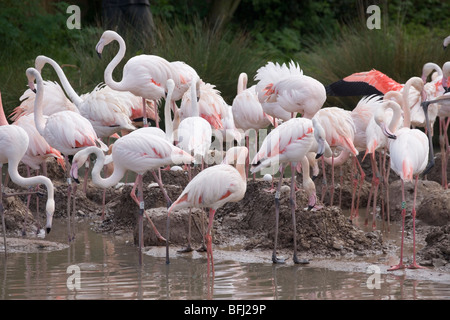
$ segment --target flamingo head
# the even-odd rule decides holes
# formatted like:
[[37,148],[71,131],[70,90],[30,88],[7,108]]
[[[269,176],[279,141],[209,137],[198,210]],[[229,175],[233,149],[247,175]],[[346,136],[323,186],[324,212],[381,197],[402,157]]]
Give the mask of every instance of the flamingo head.
[[91,149],[90,148],[86,148],[76,153],[73,158],[70,173],[71,177],[73,178],[75,182],[79,183],[78,176],[78,169],[84,165],[87,160],[90,153],[87,149]]
[[52,222],[53,216],[55,209],[55,201],[52,199],[48,199],[46,205],[46,231],[48,234],[51,230],[52,226]]
[[36,69],[32,68],[28,68],[26,71],[26,73],[28,81],[28,85],[31,91],[32,90],[35,94],[36,92],[35,84],[34,82],[36,78],[36,73],[38,73],[38,71]]
[[117,33],[111,30],[106,30],[102,35],[99,41],[96,46],[96,51],[100,59],[101,57],[101,56],[104,46],[108,45],[112,41],[117,39],[117,37],[120,37]]

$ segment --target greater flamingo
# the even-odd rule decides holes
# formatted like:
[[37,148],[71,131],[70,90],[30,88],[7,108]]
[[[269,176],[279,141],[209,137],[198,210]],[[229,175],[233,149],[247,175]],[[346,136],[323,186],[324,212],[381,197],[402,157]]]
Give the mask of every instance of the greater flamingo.
[[[207,231],[205,237],[207,243],[208,275],[211,261],[212,272],[214,276],[214,265],[212,247],[212,238],[211,233],[215,211],[228,202],[237,202],[244,198],[246,190],[245,160],[247,156],[248,151],[246,147],[233,147],[228,150],[223,163],[209,167],[199,173],[190,181],[176,201],[168,208],[167,225],[167,231],[170,225],[170,213],[185,208],[209,208],[209,221]],[[169,235],[169,230],[167,237],[166,258],[166,264],[170,263],[169,258],[169,249],[168,245]],[[230,164],[234,161],[236,161],[236,168]]]
[[[34,117],[36,128],[42,137],[47,141],[49,145],[61,152],[65,157],[67,171],[70,168],[68,156],[74,154],[80,150],[88,146],[101,146],[105,153],[109,148],[98,138],[94,129],[89,121],[78,113],[71,111],[61,111],[51,115],[45,120],[42,113],[42,101],[44,90],[43,80],[41,74],[35,68],[27,68],[26,73],[28,80],[28,84],[31,89],[36,91]],[[72,193],[72,181],[68,178],[67,205],[67,211],[69,223],[68,225],[69,231],[69,241],[73,240],[74,235],[71,235],[70,224],[70,205]],[[74,191],[76,191],[76,185],[73,185]],[[34,82],[36,80],[36,89]]]
[[[280,200],[280,193],[284,169],[287,163],[291,163],[291,188],[290,199],[293,228],[293,232],[294,254],[293,259],[294,263],[310,263],[306,260],[298,260],[297,253],[295,211],[295,179],[296,163],[301,160],[311,151],[315,148],[318,158],[322,155],[327,146],[331,155],[331,150],[326,142],[323,129],[316,119],[297,118],[293,118],[278,126],[269,133],[262,143],[260,149],[253,159],[252,164],[251,172],[254,173],[271,166],[280,164],[280,176],[275,198],[275,242],[272,257],[273,263],[284,263],[284,259],[277,259],[276,252],[278,237],[278,227]],[[314,184],[303,185],[308,195],[308,209],[311,210],[316,204],[316,198],[315,189],[311,188]],[[303,170],[309,170],[309,165],[302,165]]]
[[46,214],[46,231],[47,233],[51,232],[53,216],[55,210],[54,191],[54,187],[50,179],[44,176],[27,177],[27,178],[20,176],[18,169],[19,163],[25,154],[27,150],[29,139],[28,135],[24,129],[18,126],[9,125],[6,119],[3,108],[0,94],[0,210],[2,217],[5,253],[6,255],[6,230],[2,200],[3,193],[2,180],[2,167],[6,162],[8,165],[8,172],[11,180],[19,186],[26,187],[33,185],[42,184],[46,186],[47,191]]
[[264,112],[273,117],[274,126],[278,126],[277,118],[287,122],[292,116],[292,114],[284,109],[277,101],[273,102],[268,101],[267,97],[274,84],[284,78],[294,75],[302,76],[303,74],[302,70],[292,60],[287,67],[287,65],[283,63],[282,65],[270,61],[266,64],[258,69],[254,78],[257,82],[256,86],[256,90]]
[[292,118],[297,113],[302,114],[302,117],[310,119],[314,116],[317,111],[321,109],[326,100],[326,90],[322,83],[312,77],[304,75],[303,72],[298,65],[291,61],[290,66],[290,70],[295,70],[290,75],[282,77],[275,82],[264,85],[266,86],[260,92],[259,97],[261,101],[261,93],[264,92],[262,101],[272,103],[277,102],[286,111],[290,113]]
[[[152,171],[170,164],[189,163],[193,160],[192,156],[180,149],[176,147],[165,139],[148,133],[145,127],[134,131],[116,140],[113,146],[111,155],[114,165],[114,169],[111,175],[107,178],[102,178],[100,172],[105,163],[105,156],[101,149],[95,146],[86,148],[76,153],[72,162],[71,175],[74,179],[78,179],[78,170],[86,161],[91,153],[95,153],[97,160],[92,170],[92,179],[94,184],[103,188],[107,188],[116,185],[122,178],[127,170],[134,172],[138,174],[137,184],[139,199],[133,199],[139,204],[139,262],[142,263],[141,257],[142,249],[143,223],[142,219],[145,212],[144,204],[142,178],[143,174],[148,171]],[[164,240],[156,229],[154,225],[151,223],[158,237]]]
[[[389,148],[391,163],[391,167],[396,174],[401,178],[402,192],[402,236],[400,256],[400,263],[388,269],[390,271],[404,268],[403,261],[403,253],[404,231],[406,208],[404,182],[412,182],[415,176],[414,196],[412,212],[413,222],[413,263],[407,268],[423,268],[416,263],[415,223],[416,212],[415,208],[417,189],[418,177],[427,167],[429,151],[429,143],[427,135],[418,129],[410,129],[411,120],[410,119],[410,111],[408,107],[403,106],[403,115],[404,119],[402,128],[394,132],[397,138],[395,140],[391,140]],[[416,78],[419,80],[423,83],[420,78]]]
[[[197,78],[191,82],[191,88],[190,109],[191,115],[180,122],[177,132],[178,146],[186,152],[193,155],[195,160],[194,164],[200,164],[202,169],[204,168],[204,161],[211,146],[212,130],[210,123],[199,115],[199,109],[197,99],[197,87],[201,80]],[[191,236],[191,228],[190,228],[192,216],[191,211],[189,213],[188,240],[188,244],[186,248],[181,251],[186,252],[192,251],[190,242]],[[191,179],[191,171],[189,166],[189,179]]]
[[[359,153],[353,143],[355,135],[355,126],[353,122],[353,118],[351,116],[351,111],[336,107],[331,107],[318,110],[314,117],[319,122],[323,128],[327,128],[325,131],[326,139],[331,149],[347,149],[353,156],[357,156]],[[333,205],[335,184],[334,181],[334,170],[335,166],[334,161],[334,154],[331,161],[331,178],[332,180],[330,188],[330,205]],[[324,189],[326,188],[326,177],[323,157],[322,162]],[[325,194],[325,190],[322,191],[322,202]]]
[[[258,143],[258,132],[259,130],[267,127],[272,124],[272,119],[263,110],[256,91],[256,84],[247,89],[248,77],[246,73],[241,73],[238,79],[237,94],[232,103],[232,110],[234,122],[237,129],[243,130],[245,134],[246,144],[249,151],[249,154],[247,162],[246,174],[248,175],[249,157],[256,154]],[[254,144],[256,151],[252,153],[250,150],[249,141],[249,135],[253,129],[255,132],[255,139]]]
[[[104,72],[104,79],[106,84],[112,89],[119,91],[129,91],[137,96],[142,97],[143,105],[144,127],[148,126],[146,116],[145,99],[156,101],[164,97],[167,90],[166,83],[168,79],[173,79],[177,87],[181,81],[179,75],[172,64],[165,59],[155,55],[141,55],[135,56],[128,60],[123,69],[123,76],[120,82],[116,82],[112,76],[114,70],[123,58],[125,56],[126,48],[125,42],[121,36],[115,32],[107,29],[102,35],[96,46],[96,50],[100,58],[104,47],[115,40],[119,43],[119,50],[115,57],[110,62]],[[158,112],[156,112],[156,124],[159,126]]]
[[[65,168],[64,158],[59,151],[51,147],[44,138],[40,135],[35,126],[33,114],[25,114],[12,123],[12,124],[20,127],[25,130],[29,138],[27,150],[21,160],[27,167],[28,172],[28,176],[30,176],[30,168],[35,170],[38,175],[41,167],[44,176],[47,176],[47,169],[46,162],[48,158],[55,158],[57,162],[61,167]],[[37,225],[37,234],[40,231],[39,212],[38,210],[36,217]],[[28,194],[27,207],[29,207],[29,203],[31,198],[31,194]],[[37,206],[35,207],[39,208],[39,194],[36,198]],[[25,215],[25,222],[26,223],[28,215]],[[25,227],[23,230],[23,234],[25,234]],[[48,116],[44,116],[45,119]]]

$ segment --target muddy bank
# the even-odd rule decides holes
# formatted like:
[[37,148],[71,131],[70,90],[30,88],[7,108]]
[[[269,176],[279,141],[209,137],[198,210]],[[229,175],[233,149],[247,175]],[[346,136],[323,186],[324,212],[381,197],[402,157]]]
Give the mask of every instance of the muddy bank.
[[[352,191],[351,165],[347,164],[342,170],[343,174],[337,178],[338,184],[335,189],[334,206],[329,205],[329,194],[325,195],[322,202],[322,183],[320,175],[316,182],[319,206],[323,209],[310,211],[305,210],[307,199],[301,185],[301,176],[297,180],[299,189],[296,193],[296,216],[298,257],[315,258],[339,258],[350,259],[399,254],[399,244],[385,239],[380,231],[356,224],[345,215],[343,210],[350,207]],[[240,202],[228,204],[216,211],[213,234],[215,248],[237,248],[242,252],[269,252],[273,249],[274,237],[274,194],[263,190],[270,188],[270,182],[249,179],[245,197]],[[437,182],[420,180],[419,194],[416,205],[417,211],[416,231],[419,250],[417,262],[443,270],[450,270],[450,228],[447,208],[450,195]],[[93,226],[94,231],[120,235],[126,233],[132,234],[136,240],[138,205],[130,198],[131,184],[123,183],[106,190],[104,209],[102,204],[103,190],[95,187],[89,181],[86,194],[82,191],[82,184],[78,185],[76,196],[75,219],[88,219],[94,221]],[[37,231],[32,213],[39,204],[39,221],[45,221],[44,210],[46,195],[40,198],[31,196],[29,211],[26,207],[26,196],[4,198],[8,238],[21,236],[24,225],[28,235]],[[161,191],[149,172],[144,177],[144,200],[146,211],[161,234],[166,237],[167,203]],[[281,199],[278,249],[287,258],[292,257],[293,241],[292,220],[289,198],[290,179],[285,179]],[[174,252],[187,244],[189,209],[171,214],[170,245]],[[55,196],[56,204],[55,219],[67,219],[66,185],[64,175],[57,168],[50,166],[49,175],[55,172]],[[162,171],[161,175],[169,196],[174,202],[189,180],[185,171]],[[207,212],[193,208],[191,229],[193,249],[200,247],[202,242],[201,229],[207,226]],[[392,172],[390,178],[390,208],[392,223],[398,223],[401,219],[399,203],[399,181]],[[360,214],[364,214],[372,179],[371,172],[366,160],[363,164],[366,175],[360,198]],[[409,185],[407,192],[407,205],[405,247],[412,247],[412,220],[411,215],[412,193]],[[157,238],[148,221],[144,218],[144,246],[161,248],[166,244]],[[28,212],[28,223],[24,224],[24,217]],[[337,205],[340,194],[342,209]],[[377,222],[381,218],[378,209]],[[104,220],[100,219],[105,209]],[[127,182],[133,182],[131,175]]]

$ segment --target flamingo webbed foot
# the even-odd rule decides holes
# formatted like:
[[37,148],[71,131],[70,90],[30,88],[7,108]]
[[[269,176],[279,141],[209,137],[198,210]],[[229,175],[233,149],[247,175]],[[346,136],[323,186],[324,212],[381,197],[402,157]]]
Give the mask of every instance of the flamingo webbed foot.
[[418,265],[416,262],[413,262],[413,263],[407,266],[406,267],[406,268],[411,269],[427,269],[426,267]]
[[300,259],[295,255],[294,254],[293,260],[295,264],[303,264],[305,265],[310,263],[309,260],[305,259]]
[[405,265],[402,263],[397,264],[399,265],[395,265],[388,269],[386,270],[389,271],[393,271],[398,270],[405,269]]

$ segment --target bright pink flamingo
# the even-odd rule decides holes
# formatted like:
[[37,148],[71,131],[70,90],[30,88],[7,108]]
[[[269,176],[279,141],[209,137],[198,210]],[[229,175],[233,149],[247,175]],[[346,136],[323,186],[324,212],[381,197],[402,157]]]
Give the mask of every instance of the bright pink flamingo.
[[[93,183],[99,187],[106,188],[116,185],[122,178],[127,170],[137,173],[138,177],[137,184],[139,199],[133,198],[139,206],[139,252],[142,253],[143,229],[143,223],[142,219],[145,212],[144,205],[142,177],[145,172],[150,171],[156,176],[153,170],[175,163],[190,163],[193,159],[191,155],[176,147],[165,139],[146,132],[146,128],[140,128],[116,140],[113,146],[111,155],[114,165],[114,169],[111,175],[107,178],[102,178],[100,173],[105,163],[105,156],[101,149],[97,147],[89,147],[76,153],[72,163],[71,175],[74,179],[78,179],[78,170],[85,162],[92,152],[97,156],[97,160],[92,170],[92,175]],[[158,237],[165,240],[156,229],[155,226],[151,223]],[[161,190],[165,193],[164,189],[160,183]],[[142,263],[140,254],[139,262]]]
[[[101,146],[105,152],[108,150],[107,146],[98,138],[94,129],[89,121],[78,113],[71,111],[61,111],[53,114],[44,119],[42,112],[42,101],[44,90],[43,80],[41,75],[35,68],[28,68],[26,71],[29,86],[33,91],[35,87],[34,81],[36,81],[36,92],[34,117],[36,128],[40,134],[48,143],[52,147],[58,150],[65,156],[67,170],[70,166],[68,156],[74,154],[85,147],[92,146]],[[74,192],[76,192],[76,185],[72,186],[72,182],[68,178],[67,207],[67,211],[69,222],[68,226],[69,230],[69,241],[73,240],[74,236],[72,233],[70,223],[70,212],[72,191],[72,187],[75,188]]]
[[[123,69],[123,77],[120,82],[116,82],[112,77],[113,71],[123,58],[126,51],[126,44],[122,37],[114,31],[106,30],[95,47],[100,57],[104,47],[115,40],[119,43],[119,51],[105,69],[104,76],[105,83],[112,89],[119,91],[128,91],[142,98],[142,105],[144,117],[144,127],[148,126],[146,116],[145,99],[156,101],[164,97],[167,90],[166,83],[168,79],[173,79],[176,86],[180,85],[181,80],[179,75],[172,64],[165,59],[155,55],[141,55],[135,56],[128,60]],[[159,119],[156,119],[156,123],[159,127]]]
[[[198,174],[190,181],[181,194],[168,210],[167,225],[167,230],[169,230],[170,220],[170,213],[185,208],[209,208],[209,221],[207,231],[205,237],[207,244],[208,276],[210,272],[210,262],[214,276],[214,266],[211,233],[215,211],[228,202],[237,202],[244,198],[246,190],[245,160],[247,156],[248,151],[246,147],[233,147],[228,150],[223,164],[214,165],[205,169]],[[166,259],[166,263],[170,263],[169,258],[169,249],[168,245],[169,235],[169,231],[167,235]],[[232,161],[236,161],[236,168],[231,165]]]
[[[291,189],[290,198],[292,219],[293,223],[294,263],[310,263],[306,260],[298,260],[297,253],[295,211],[295,174],[297,162],[301,161],[310,151],[316,151],[317,157],[321,156],[327,146],[331,156],[331,150],[326,142],[323,129],[315,118],[312,120],[304,118],[292,118],[273,129],[267,136],[262,143],[260,149],[253,159],[252,164],[251,172],[254,173],[271,166],[280,164],[280,176],[279,181],[275,195],[275,243],[272,258],[273,263],[284,263],[284,259],[278,259],[276,255],[277,242],[278,238],[278,227],[280,200],[280,193],[284,170],[287,163],[291,163]],[[311,210],[316,204],[316,195],[314,183],[303,185],[308,195],[308,210]],[[309,170],[309,165],[302,165],[302,170]]]
[[[414,198],[412,211],[413,223],[413,263],[407,268],[423,268],[416,263],[415,222],[416,213],[415,206],[417,191],[418,176],[427,168],[429,149],[429,143],[427,135],[417,129],[410,129],[410,111],[408,107],[403,107],[403,114],[404,120],[402,128],[394,132],[397,138],[395,140],[391,140],[389,149],[391,161],[391,168],[401,177],[402,191],[402,238],[400,256],[400,263],[388,269],[390,271],[405,268],[403,264],[403,251],[404,229],[406,210],[406,206],[404,188],[404,182],[411,182],[415,176]],[[420,78],[415,78],[422,82]]]
[[12,181],[18,185],[24,187],[40,184],[45,184],[47,191],[46,214],[46,230],[48,234],[52,227],[52,221],[55,208],[54,195],[54,188],[50,179],[44,176],[38,176],[25,178],[19,175],[18,170],[19,163],[25,154],[28,146],[29,138],[25,130],[18,126],[9,125],[6,119],[3,108],[0,94],[0,210],[2,217],[5,253],[6,253],[6,230],[2,200],[3,193],[2,180],[2,167],[6,162],[8,165],[8,172]]

